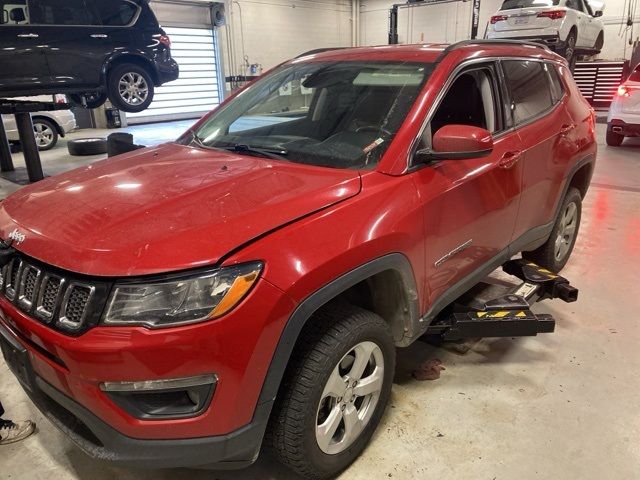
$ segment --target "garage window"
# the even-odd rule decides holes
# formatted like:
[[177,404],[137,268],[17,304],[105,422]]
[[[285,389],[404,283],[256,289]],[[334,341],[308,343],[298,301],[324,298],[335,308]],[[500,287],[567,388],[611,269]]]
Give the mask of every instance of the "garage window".
[[139,113],[127,113],[127,119],[130,124],[178,119],[197,118],[208,112],[220,103],[220,99],[218,83],[218,61],[216,54],[214,33],[212,29],[204,28],[194,28],[172,27],[163,25],[164,30],[170,37],[172,41],[172,55],[179,65],[180,71],[179,79],[168,83],[156,89],[156,93],[153,101],[148,109]]
[[522,123],[537,116],[552,107],[554,103],[552,96],[550,81],[546,64],[542,62],[532,61],[508,60],[503,62],[503,67],[512,99],[511,107],[516,123]]

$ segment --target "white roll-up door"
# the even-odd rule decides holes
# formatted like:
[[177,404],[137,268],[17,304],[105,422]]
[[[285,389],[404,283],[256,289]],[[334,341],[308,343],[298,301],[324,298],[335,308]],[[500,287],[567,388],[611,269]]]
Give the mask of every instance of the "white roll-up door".
[[218,61],[214,41],[213,29],[201,28],[169,27],[162,26],[172,41],[172,54],[180,67],[180,75],[179,79],[156,88],[155,97],[149,108],[142,112],[133,114],[127,113],[127,119],[129,124],[193,118],[197,118],[211,110],[220,103],[218,83]]

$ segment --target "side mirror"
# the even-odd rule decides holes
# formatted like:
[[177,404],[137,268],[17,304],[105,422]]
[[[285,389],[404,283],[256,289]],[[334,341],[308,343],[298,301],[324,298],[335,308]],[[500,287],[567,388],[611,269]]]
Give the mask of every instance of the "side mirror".
[[493,149],[493,138],[490,132],[484,129],[468,125],[459,125],[453,124],[444,126],[437,131],[433,137],[431,149],[426,149],[418,150],[415,155],[415,159],[422,163],[437,160],[448,160],[476,158],[489,155]]
[[593,16],[595,17],[593,18],[602,17],[603,15],[603,11],[601,10],[597,11],[595,11]]

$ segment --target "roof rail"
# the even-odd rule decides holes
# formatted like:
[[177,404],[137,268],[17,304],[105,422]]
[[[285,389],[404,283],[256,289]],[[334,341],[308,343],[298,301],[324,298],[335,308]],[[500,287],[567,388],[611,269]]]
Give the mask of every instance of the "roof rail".
[[306,56],[335,50],[340,50],[349,47],[328,47],[324,48],[320,48],[311,50],[298,55],[294,58],[298,58]]
[[548,51],[552,51],[546,45],[536,42],[512,39],[475,39],[471,40],[465,40],[449,45],[443,53],[448,53],[456,49],[471,45],[516,45],[537,47]]

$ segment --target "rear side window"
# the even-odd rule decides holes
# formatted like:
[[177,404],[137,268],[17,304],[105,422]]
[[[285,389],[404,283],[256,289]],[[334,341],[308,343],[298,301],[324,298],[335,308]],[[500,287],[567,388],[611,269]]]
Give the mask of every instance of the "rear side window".
[[629,76],[628,80],[631,81],[636,82],[640,82],[640,65],[638,66],[637,66],[633,73]]
[[6,1],[0,1],[1,14],[0,19],[0,25],[23,25],[29,23],[29,18],[26,0],[8,0]]
[[102,25],[111,26],[125,26],[130,24],[136,15],[138,10],[138,6],[128,1],[119,0],[105,1],[104,0],[95,2],[99,19]]
[[554,103],[551,91],[550,78],[546,70],[546,66],[543,62],[519,60],[506,60],[502,62],[505,75],[512,99],[511,107],[516,123],[522,123],[538,115],[551,108]]
[[559,5],[559,0],[505,0],[502,5],[501,10],[506,10],[523,8],[551,6],[555,6]]
[[65,0],[63,3],[59,0],[29,0],[29,11],[31,19],[31,23],[43,25],[68,25],[72,26],[85,25],[93,25],[97,23],[97,20],[93,14],[88,8],[84,0]]
[[550,64],[545,64],[548,73],[550,78],[551,92],[554,103],[556,103],[560,101],[564,95],[564,86],[561,80],[557,69],[554,65]]

